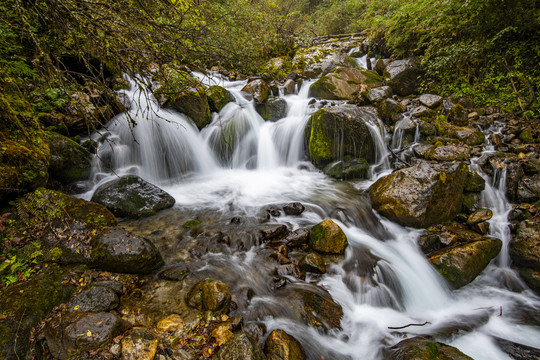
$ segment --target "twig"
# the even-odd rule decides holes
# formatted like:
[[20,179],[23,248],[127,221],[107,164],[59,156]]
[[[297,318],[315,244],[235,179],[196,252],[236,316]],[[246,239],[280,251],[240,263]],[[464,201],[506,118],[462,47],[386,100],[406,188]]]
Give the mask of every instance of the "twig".
[[510,75],[510,79],[513,89],[516,94],[519,106],[520,106],[522,113],[524,110],[524,108],[521,101],[521,98],[516,88],[509,66],[505,57],[503,57],[504,63],[506,69]]
[[408,166],[413,166],[407,162],[403,160],[396,154],[394,152],[388,145],[387,148],[394,157],[399,161],[403,163]]
[[396,330],[399,329],[403,329],[412,326],[424,326],[428,324],[432,324],[431,323],[427,321],[421,324],[412,323],[404,326],[398,327],[388,327],[388,329]]

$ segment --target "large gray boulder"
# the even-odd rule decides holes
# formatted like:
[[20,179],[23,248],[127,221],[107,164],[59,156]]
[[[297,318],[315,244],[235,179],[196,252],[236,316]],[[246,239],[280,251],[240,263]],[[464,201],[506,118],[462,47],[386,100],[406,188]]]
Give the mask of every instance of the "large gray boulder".
[[49,168],[49,181],[56,182],[63,184],[67,184],[88,178],[90,174],[91,162],[91,156],[88,151],[74,141],[60,134],[52,132],[47,132],[47,141],[50,149]]
[[407,59],[393,61],[389,63],[384,71],[384,76],[388,85],[392,88],[393,92],[401,96],[407,96],[413,94],[418,93],[421,77],[424,73],[417,58],[409,58]]
[[293,59],[292,66],[293,70],[302,75],[309,78],[313,78],[330,73],[331,72],[338,67],[344,67],[353,68],[357,66],[354,60],[348,56],[338,51],[333,49],[315,46],[317,47],[314,47],[299,49]]
[[213,85],[206,89],[207,98],[209,105],[211,111],[218,112],[222,110],[222,108],[230,102],[234,102],[235,100],[233,95],[229,91],[222,87],[217,85]]
[[422,162],[416,165],[396,171],[376,181],[370,188],[370,194],[374,208],[382,215],[405,226],[409,226],[421,228],[451,220],[461,211],[463,192],[467,177],[468,169],[466,165],[460,162],[456,163],[431,164],[426,162]]
[[346,68],[338,68],[333,72],[323,76],[309,87],[309,96],[323,99],[336,100],[356,100],[360,102],[364,102],[370,89],[382,85],[382,80],[374,71]]
[[306,140],[308,145],[309,155],[312,162],[321,169],[328,164],[332,162],[341,160],[346,156],[365,159],[369,162],[374,156],[374,147],[372,137],[366,123],[376,123],[378,119],[377,115],[368,109],[359,107],[352,105],[341,105],[333,108],[324,108],[313,114],[305,132]]
[[161,189],[137,176],[129,175],[115,179],[100,186],[95,192],[92,197],[92,201],[103,205],[114,214],[121,217],[137,218],[151,216],[160,210],[168,208],[173,206],[175,202],[174,198]]

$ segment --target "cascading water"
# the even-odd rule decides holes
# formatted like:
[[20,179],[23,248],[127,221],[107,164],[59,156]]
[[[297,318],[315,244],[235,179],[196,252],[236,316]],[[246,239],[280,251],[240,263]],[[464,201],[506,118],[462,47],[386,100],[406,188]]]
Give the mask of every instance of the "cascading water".
[[[372,211],[367,197],[356,189],[366,188],[361,185],[352,186],[331,180],[304,160],[304,129],[311,113],[308,96],[309,82],[303,85],[298,95],[287,95],[288,116],[275,122],[265,122],[255,110],[253,102],[245,99],[239,90],[245,82],[227,82],[211,76],[206,81],[228,87],[237,101],[226,105],[219,114],[214,114],[211,124],[199,132],[185,116],[160,108],[152,97],[136,90],[125,93],[133,103],[128,115],[119,115],[103,131],[93,137],[99,142],[98,155],[95,160],[92,184],[96,186],[117,175],[133,173],[159,185],[175,197],[178,209],[210,217],[216,226],[229,227],[231,216],[244,215],[248,225],[267,205],[298,201],[307,208],[301,216],[282,216],[277,219],[292,230],[313,225],[329,217],[334,219],[346,233],[350,245],[343,260],[330,266],[326,274],[305,280],[322,285],[343,308],[342,328],[323,333],[293,318],[294,311],[287,310],[288,298],[264,284],[269,272],[268,257],[257,254],[264,246],[233,253],[206,253],[204,270],[227,283],[233,293],[251,289],[250,301],[240,302],[238,312],[248,321],[263,321],[269,330],[281,327],[300,341],[309,359],[382,359],[385,349],[402,340],[405,336],[428,335],[456,347],[476,359],[510,359],[493,341],[496,337],[540,348],[540,331],[537,327],[520,324],[521,311],[539,311],[540,300],[529,291],[515,292],[496,280],[501,269],[511,274],[506,253],[472,283],[453,292],[426,260],[416,243],[419,231],[405,228],[380,217]],[[499,187],[488,185],[483,194],[483,205],[493,209],[492,234],[508,243],[507,205]],[[391,169],[381,124],[369,124],[377,153],[372,168],[372,177]],[[93,189],[83,196],[91,197]],[[416,327],[406,324],[425,324]],[[155,244],[164,247],[171,244]]]

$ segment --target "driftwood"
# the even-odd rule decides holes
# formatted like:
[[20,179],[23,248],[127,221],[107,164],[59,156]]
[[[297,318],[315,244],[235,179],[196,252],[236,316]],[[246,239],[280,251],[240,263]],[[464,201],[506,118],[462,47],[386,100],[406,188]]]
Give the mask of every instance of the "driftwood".
[[424,326],[428,324],[432,324],[431,323],[427,321],[425,322],[420,324],[418,323],[412,323],[404,326],[398,327],[388,327],[388,329],[396,330],[401,329],[403,329],[412,326]]

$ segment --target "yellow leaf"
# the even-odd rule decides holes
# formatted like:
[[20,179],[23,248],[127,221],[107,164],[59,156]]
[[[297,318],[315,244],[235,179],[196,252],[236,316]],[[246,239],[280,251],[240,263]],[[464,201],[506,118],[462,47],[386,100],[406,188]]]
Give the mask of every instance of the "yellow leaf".
[[89,329],[86,334],[89,338],[90,337],[92,336],[92,333]]
[[74,310],[78,310],[80,306],[78,305],[77,305],[72,309]]

